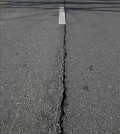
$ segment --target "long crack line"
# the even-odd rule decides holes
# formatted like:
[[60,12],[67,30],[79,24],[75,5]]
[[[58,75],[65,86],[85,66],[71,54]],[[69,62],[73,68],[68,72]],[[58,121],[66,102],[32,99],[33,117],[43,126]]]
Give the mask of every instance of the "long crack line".
[[66,25],[64,25],[64,40],[63,49],[64,53],[63,60],[63,89],[64,89],[63,93],[63,97],[61,103],[61,108],[60,123],[60,127],[61,131],[60,134],[64,134],[63,120],[64,120],[65,115],[65,111],[64,110],[67,96],[66,93],[67,89],[66,82],[66,59],[67,55],[66,44]]
[[[61,129],[60,134],[64,134],[64,128],[63,123],[65,115],[65,110],[64,110],[67,97],[66,92],[67,91],[66,80],[67,76],[66,78],[66,60],[67,56],[66,43],[66,25],[64,25],[64,35],[63,50],[63,65],[62,63],[63,67],[63,82],[62,80],[63,84],[63,95],[62,93],[63,97],[61,101],[61,105],[60,106],[61,110],[60,121],[59,119],[60,123],[60,131]],[[64,8],[65,6],[65,0],[64,1]]]

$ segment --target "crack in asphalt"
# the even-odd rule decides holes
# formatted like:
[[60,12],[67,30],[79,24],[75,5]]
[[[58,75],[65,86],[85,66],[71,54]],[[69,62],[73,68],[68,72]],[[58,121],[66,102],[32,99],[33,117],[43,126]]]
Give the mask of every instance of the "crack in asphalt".
[[[64,35],[63,50],[63,82],[62,80],[63,84],[63,91],[64,89],[62,96],[63,94],[63,97],[61,103],[61,107],[60,105],[61,109],[60,122],[60,130],[61,128],[60,134],[64,134],[64,128],[63,123],[65,115],[65,111],[64,110],[67,96],[66,93],[67,89],[66,82],[67,75],[66,77],[66,59],[67,55],[66,44],[66,25],[64,25]],[[65,0],[64,1],[64,9],[65,7]]]
[[64,51],[63,54],[64,54],[63,59],[63,88],[64,90],[62,96],[63,94],[63,97],[61,101],[61,107],[60,105],[61,109],[60,122],[60,130],[61,128],[60,134],[64,134],[64,132],[63,121],[65,116],[65,112],[64,109],[67,96],[66,93],[67,89],[66,82],[66,77],[67,79],[66,74],[66,59],[67,55],[66,44],[66,25],[64,25],[64,38],[63,51]]
[[[60,134],[64,134],[64,128],[63,123],[65,115],[65,111],[64,110],[67,96],[66,93],[67,89],[66,82],[67,75],[66,77],[66,59],[67,55],[66,44],[66,25],[64,25],[64,35],[63,50],[63,65],[62,63],[63,69],[63,82],[62,80],[63,84],[63,95],[62,93],[63,97],[63,99],[62,97],[60,108],[61,108],[60,123],[60,131],[61,129]],[[64,1],[64,8],[65,6],[65,0]]]

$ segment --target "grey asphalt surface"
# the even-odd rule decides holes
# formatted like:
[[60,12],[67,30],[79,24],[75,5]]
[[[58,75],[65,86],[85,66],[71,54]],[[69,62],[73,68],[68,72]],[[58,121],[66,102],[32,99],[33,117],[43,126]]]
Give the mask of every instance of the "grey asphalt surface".
[[64,31],[62,26],[58,25],[58,9],[60,5],[59,3],[51,4],[45,3],[45,0],[42,4],[40,1],[36,2],[28,1],[19,1],[10,1],[3,5],[1,9],[1,21],[0,25],[1,31],[1,42],[0,40],[1,48],[1,66],[0,70],[1,78],[0,103],[0,134],[54,134],[59,133],[60,129],[59,123],[60,113],[60,105],[62,97],[63,88],[62,81],[63,69],[62,71],[63,50],[62,48]]
[[67,13],[66,16],[67,29],[66,38],[67,60],[66,58],[67,78],[67,105],[65,109],[66,117],[64,123],[66,134],[120,134],[120,1],[118,0],[86,0],[77,0],[73,1],[67,0],[68,4],[66,6]]
[[[0,11],[0,36],[1,58],[0,77],[1,75],[0,104],[0,134],[60,134],[61,128],[63,129],[62,134],[120,134],[120,0],[66,0],[65,4],[66,18],[66,27],[63,25],[58,25],[59,8],[63,0],[47,0],[43,1],[39,0],[34,1],[30,0],[20,0],[22,1],[15,0],[6,1],[8,3],[2,5]],[[60,121],[61,114],[64,116],[62,125]],[[64,103],[62,109],[61,108],[61,103],[62,99]],[[65,115],[60,111],[64,109]]]

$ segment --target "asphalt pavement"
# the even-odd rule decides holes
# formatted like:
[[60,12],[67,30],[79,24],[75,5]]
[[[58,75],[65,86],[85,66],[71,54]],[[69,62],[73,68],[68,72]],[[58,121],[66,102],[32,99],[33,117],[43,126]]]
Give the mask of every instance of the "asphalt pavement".
[[[7,0],[6,3],[0,4],[0,45],[1,53],[0,76],[1,80],[0,99],[0,133],[3,134],[120,134],[120,0],[58,0],[34,0],[36,1],[28,0]],[[58,21],[59,17],[59,9],[61,5],[65,7],[65,17],[66,25],[59,25]]]
[[1,134],[55,134],[60,132],[59,120],[61,111],[60,106],[62,97],[63,87],[62,80],[63,72],[62,68],[63,52],[63,38],[64,33],[63,26],[58,25],[58,10],[60,5],[57,1],[52,4],[45,2],[35,1],[37,2],[29,1],[10,1],[3,5],[2,4],[1,13],[1,27],[1,42],[0,40],[1,48],[1,86],[0,95],[1,93],[0,102],[0,120]]

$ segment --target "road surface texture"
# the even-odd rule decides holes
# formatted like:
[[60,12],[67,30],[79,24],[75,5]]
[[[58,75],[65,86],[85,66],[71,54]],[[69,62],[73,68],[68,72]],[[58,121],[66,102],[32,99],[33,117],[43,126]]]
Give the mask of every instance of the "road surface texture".
[[[3,134],[120,134],[120,0],[38,0],[8,0],[5,4],[1,4],[0,15],[0,41],[1,55],[0,74],[1,78],[0,101],[0,133]],[[63,5],[64,3],[66,15],[66,25],[58,25],[59,9],[62,3]]]
[[67,105],[65,109],[66,117],[64,124],[66,134],[120,134],[120,0],[73,0],[66,0],[67,5],[66,6],[66,41],[67,57],[66,61],[67,77]]
[[59,133],[60,129],[60,122],[61,108],[60,106],[62,98],[63,86],[62,82],[63,76],[62,62],[63,60],[63,43],[64,33],[63,26],[58,25],[58,11],[60,4],[56,1],[52,3],[52,1],[36,1],[19,1],[8,1],[6,4],[2,5],[1,12],[1,21],[0,26],[1,30],[1,42],[0,40],[1,48],[1,79],[0,102],[0,119],[1,123],[0,126],[1,130],[1,134],[54,134]]

